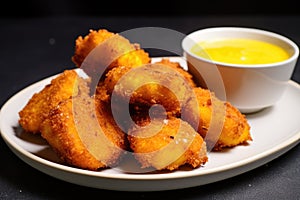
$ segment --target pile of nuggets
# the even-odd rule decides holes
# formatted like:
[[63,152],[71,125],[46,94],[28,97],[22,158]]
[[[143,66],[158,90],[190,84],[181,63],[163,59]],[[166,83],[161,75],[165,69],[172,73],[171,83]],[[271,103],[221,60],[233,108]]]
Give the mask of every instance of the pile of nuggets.
[[[22,128],[30,134],[40,134],[67,165],[83,169],[96,171],[120,165],[125,155],[129,153],[133,155],[141,169],[152,168],[157,171],[162,170],[172,171],[186,165],[192,169],[203,166],[208,160],[208,151],[220,151],[253,141],[250,134],[250,127],[245,116],[229,102],[225,102],[218,99],[213,92],[197,85],[192,75],[177,62],[172,61],[168,58],[163,58],[159,61],[153,62],[149,54],[136,43],[132,43],[120,34],[111,32],[105,29],[91,30],[86,36],[77,38],[75,44],[75,54],[71,57],[77,69],[69,69],[56,76],[40,91],[35,93],[19,113],[19,122]],[[86,73],[86,77],[80,76],[77,67]]]

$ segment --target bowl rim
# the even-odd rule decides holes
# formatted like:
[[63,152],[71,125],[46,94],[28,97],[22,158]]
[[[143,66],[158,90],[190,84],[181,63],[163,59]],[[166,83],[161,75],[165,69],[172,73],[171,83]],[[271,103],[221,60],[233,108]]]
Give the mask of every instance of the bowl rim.
[[[183,39],[181,43],[181,46],[183,50],[183,55],[186,57],[185,53],[194,58],[197,59],[213,64],[227,67],[244,68],[262,68],[277,67],[288,64],[292,62],[297,62],[297,60],[299,56],[299,48],[296,43],[289,38],[285,36],[278,33],[257,28],[241,27],[228,26],[224,26],[220,27],[210,27],[196,30],[187,34]],[[230,31],[237,32],[245,32],[262,35],[275,38],[282,41],[292,47],[293,51],[294,51],[292,55],[288,59],[278,62],[263,64],[233,64],[224,62],[216,61],[215,61],[201,57],[195,54],[190,51],[191,46],[187,47],[187,42],[193,40],[193,36],[194,37],[200,33],[211,32],[223,32],[221,31],[226,31],[226,32]],[[196,40],[194,44],[196,44]]]

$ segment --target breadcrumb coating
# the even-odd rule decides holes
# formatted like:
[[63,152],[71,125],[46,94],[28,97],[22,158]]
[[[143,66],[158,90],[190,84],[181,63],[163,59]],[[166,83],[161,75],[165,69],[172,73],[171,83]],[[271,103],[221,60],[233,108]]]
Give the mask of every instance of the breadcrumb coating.
[[232,147],[252,141],[252,138],[250,134],[250,126],[248,123],[246,116],[241,113],[238,109],[233,106],[228,102],[224,102],[218,99],[211,91],[198,87],[193,89],[196,96],[197,102],[197,106],[194,101],[193,103],[188,103],[185,109],[191,112],[188,119],[192,124],[195,120],[199,120],[198,127],[195,128],[206,141],[207,141],[208,145],[214,145],[213,150],[219,151],[227,147]]
[[91,51],[99,44],[103,42],[107,39],[115,35],[115,33],[110,32],[105,29],[100,29],[97,31],[90,29],[89,32],[89,34],[83,37],[84,36],[79,36],[75,41],[75,52],[73,56],[72,55],[72,60],[78,68],[79,67],[80,67],[84,60]]
[[163,58],[159,61],[153,63],[156,64],[162,64],[172,68],[173,69],[180,73],[190,85],[192,87],[196,87],[196,84],[194,80],[193,81],[193,76],[181,66],[179,62],[176,62],[172,61],[168,58]]
[[178,118],[172,118],[170,119],[155,119],[150,122],[145,124],[142,126],[133,126],[128,133],[128,138],[132,149],[136,158],[140,163],[142,168],[147,168],[152,167],[158,170],[167,170],[172,171],[178,169],[180,166],[187,165],[193,168],[196,168],[206,163],[208,160],[206,149],[206,144],[200,135],[187,123]]
[[72,95],[76,95],[78,91],[77,90],[77,73],[73,70],[66,70],[61,74],[55,78],[39,92],[34,94],[27,103],[24,107],[19,113],[19,123],[25,131],[33,133],[40,133],[40,125],[47,117],[51,109],[55,108],[60,102],[71,97]]
[[103,106],[95,108],[94,103],[94,99],[89,94],[89,88],[84,80],[80,80],[80,85],[78,94],[66,100],[60,102],[55,108],[51,110],[48,116],[41,125],[41,135],[50,145],[63,161],[72,166],[92,170],[97,170],[114,166],[118,164],[125,149],[125,139],[126,135],[109,121],[110,118],[105,111]]
[[[92,66],[93,69],[86,69],[87,73],[92,72],[106,71],[114,67],[119,66],[126,66],[133,67],[143,65],[151,62],[149,55],[144,49],[141,49],[139,44],[135,43],[130,43],[130,41],[117,33],[110,32],[105,29],[100,29],[97,31],[91,29],[88,34],[84,37],[80,36],[76,39],[75,46],[75,51],[72,60],[77,67],[81,67],[82,64],[89,54],[94,50],[93,54],[91,60],[97,60],[97,66]],[[98,69],[100,68],[106,68],[104,69]],[[87,66],[83,66],[84,68]]]

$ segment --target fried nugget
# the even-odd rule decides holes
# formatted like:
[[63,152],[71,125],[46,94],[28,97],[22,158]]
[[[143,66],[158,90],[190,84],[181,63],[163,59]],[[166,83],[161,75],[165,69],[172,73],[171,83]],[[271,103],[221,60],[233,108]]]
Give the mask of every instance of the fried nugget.
[[130,146],[134,153],[135,158],[138,160],[142,168],[152,167],[158,170],[163,170],[165,169],[171,171],[178,169],[180,166],[187,165],[193,168],[196,168],[204,164],[208,161],[206,150],[206,144],[200,135],[187,123],[178,118],[173,118],[169,119],[155,119],[141,126],[134,125],[128,132],[128,138]]
[[135,50],[128,52],[130,53],[124,53],[126,54],[122,55],[117,59],[110,65],[111,68],[119,66],[125,66],[136,67],[141,66],[145,64],[147,64],[151,62],[151,58],[150,58],[148,53],[143,49],[142,50],[139,44],[133,44],[135,48]]
[[108,139],[115,145],[121,149],[125,150],[129,150],[128,142],[127,141],[126,134],[116,122],[112,113],[110,103],[105,102],[100,100],[95,97],[94,97],[96,113],[99,125],[105,134]]
[[112,105],[113,112],[118,113],[117,119],[118,123],[125,132],[132,123],[132,122],[136,123],[143,118],[147,119],[149,117],[149,113],[156,117],[180,116],[183,105],[190,97],[193,86],[186,79],[187,76],[182,75],[183,72],[176,63],[170,63],[171,67],[167,64],[156,63],[143,65],[138,67],[119,66],[112,69],[107,72],[103,81],[99,82],[98,86],[96,90],[96,95],[98,99],[107,102]]
[[193,103],[188,103],[186,107],[185,106],[186,111],[190,111],[190,116],[189,114],[188,119],[192,124],[196,124],[199,126],[194,127],[207,142],[208,146],[212,146],[213,150],[219,151],[226,147],[233,147],[242,144],[246,143],[252,140],[250,132],[250,126],[247,121],[246,116],[241,113],[238,109],[233,106],[228,102],[224,102],[218,99],[215,94],[207,89],[203,89],[199,87],[193,89],[197,99],[197,104]]
[[192,87],[196,87],[196,84],[193,79],[193,76],[181,66],[179,62],[175,62],[170,60],[171,59],[165,58],[163,58],[159,61],[153,63],[156,64],[162,64],[168,66],[166,67],[170,67],[180,73],[190,85]]
[[[114,88],[117,83],[124,75],[135,67],[142,66],[142,65],[133,66],[127,65],[119,65],[119,66],[110,70],[106,73],[105,78],[103,82],[99,84],[99,88],[103,90],[104,89],[106,89],[108,95],[112,95],[111,94]],[[169,67],[180,74],[187,82],[192,87],[196,87],[196,85],[191,74],[182,68],[182,66],[177,62],[170,61],[170,59],[164,58],[159,61],[153,63],[154,66],[156,64],[162,67]],[[170,72],[173,70],[166,70]],[[151,67],[150,65],[147,66]]]
[[134,68],[118,67],[109,72],[104,83],[108,90],[108,94],[112,93],[112,97],[120,97],[130,104],[139,107],[150,107],[157,104],[163,106],[168,115],[176,116],[180,114],[181,108],[186,101],[190,98],[191,91],[192,89],[185,79],[177,71],[162,64],[148,64],[141,67]]
[[71,59],[77,67],[80,67],[82,63],[87,56],[96,46],[104,41],[109,38],[115,35],[115,33],[110,32],[105,29],[101,29],[97,31],[91,29],[90,31],[89,29],[89,34],[85,36],[84,37],[80,36],[75,40],[75,52]]
[[40,92],[34,94],[27,103],[24,107],[19,113],[19,123],[25,131],[33,133],[39,133],[40,129],[40,125],[43,121],[48,115],[51,109],[55,107],[63,100],[67,99],[73,95],[77,95],[77,75],[76,71],[72,70],[65,70],[64,72],[52,80],[50,84],[46,85]]
[[115,128],[107,119],[108,116],[104,115],[104,110],[100,113],[98,109],[95,108],[94,100],[95,99],[89,96],[89,89],[82,80],[80,85],[78,95],[60,102],[58,106],[51,110],[51,112],[41,125],[41,134],[63,161],[72,166],[84,169],[95,170],[115,166],[120,160],[125,143],[125,134]]
[[[105,29],[99,29],[98,31],[90,30],[89,34],[84,37],[80,36],[76,39],[75,50],[72,60],[77,67],[85,68],[83,69],[89,76],[94,76],[94,73],[101,74],[114,67],[119,66],[131,66],[133,67],[148,63],[150,63],[151,60],[148,53],[141,49],[139,44],[135,43],[130,43],[130,41],[117,33],[110,32]],[[82,65],[84,61],[89,55],[86,65]]]
[[110,97],[111,96],[115,86],[122,77],[123,76],[128,72],[133,69],[133,67],[127,66],[118,66],[120,67],[116,67],[110,70],[105,74],[105,78],[104,80],[99,82],[97,87],[96,90],[96,94],[98,94],[99,99],[101,99],[104,101],[108,101]]
[[96,170],[103,168],[106,168],[106,164],[102,162],[92,155],[86,147],[78,134],[76,124],[74,123],[73,108],[72,99],[61,102],[57,108],[52,110],[48,118],[42,123],[41,130],[41,134],[44,139],[48,142],[50,146],[65,163],[71,166],[81,168],[83,169]]

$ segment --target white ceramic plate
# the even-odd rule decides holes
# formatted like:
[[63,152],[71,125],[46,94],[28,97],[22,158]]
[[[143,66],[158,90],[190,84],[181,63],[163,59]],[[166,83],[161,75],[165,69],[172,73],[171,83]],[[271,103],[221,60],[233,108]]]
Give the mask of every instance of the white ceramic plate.
[[[102,189],[126,191],[154,191],[178,189],[202,185],[232,177],[253,169],[266,163],[285,153],[297,144],[300,138],[300,87],[297,83],[290,81],[287,89],[281,100],[274,106],[252,115],[247,115],[250,124],[253,141],[245,146],[238,146],[228,151],[219,153],[211,152],[208,154],[209,160],[204,166],[193,170],[179,170],[171,173],[151,174],[131,174],[125,173],[117,168],[113,169],[109,169],[97,172],[79,169],[67,166],[61,163],[49,146],[40,136],[36,136],[24,133],[18,124],[18,113],[23,107],[35,92],[40,91],[54,77],[50,77],[26,88],[21,91],[8,100],[2,108],[0,115],[0,128],[3,139],[15,154],[25,162],[35,168],[49,175],[65,181],[85,186]],[[182,65],[185,65],[185,61],[179,57],[170,57],[171,60],[180,61]],[[155,61],[161,58],[155,58]]]

